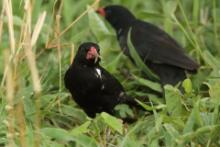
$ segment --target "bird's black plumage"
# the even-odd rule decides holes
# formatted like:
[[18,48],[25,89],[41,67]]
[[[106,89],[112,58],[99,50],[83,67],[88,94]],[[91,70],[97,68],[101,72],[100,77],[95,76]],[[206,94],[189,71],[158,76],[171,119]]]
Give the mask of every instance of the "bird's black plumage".
[[89,117],[94,117],[96,113],[105,112],[113,114],[113,110],[116,105],[121,103],[125,103],[130,105],[137,104],[131,97],[127,96],[122,86],[116,78],[114,77],[107,71],[99,65],[100,60],[99,57],[99,46],[94,43],[88,42],[82,44],[79,48],[74,60],[72,64],[67,71],[64,78],[65,86],[70,92],[72,96],[78,105],[86,112]]
[[121,47],[124,53],[131,58],[127,42],[129,29],[131,29],[131,41],[137,52],[141,58],[152,71],[159,76],[162,85],[166,84],[170,84],[175,85],[186,78],[185,71],[194,72],[200,67],[196,62],[186,55],[182,47],[171,37],[165,32],[158,27],[154,25],[135,18],[135,17],[129,10],[122,6],[116,5],[112,5],[104,8],[97,9],[97,12],[104,16],[107,20],[113,27],[116,31],[118,40]]

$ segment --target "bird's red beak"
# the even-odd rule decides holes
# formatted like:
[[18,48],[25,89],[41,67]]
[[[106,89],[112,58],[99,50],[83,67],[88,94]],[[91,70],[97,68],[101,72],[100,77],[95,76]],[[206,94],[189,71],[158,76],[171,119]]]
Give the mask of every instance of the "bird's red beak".
[[87,53],[86,58],[88,60],[95,59],[95,62],[97,62],[99,58],[99,55],[96,48],[95,47],[91,47]]
[[106,16],[106,12],[105,12],[104,8],[99,8],[96,12],[100,14],[101,16],[105,17]]

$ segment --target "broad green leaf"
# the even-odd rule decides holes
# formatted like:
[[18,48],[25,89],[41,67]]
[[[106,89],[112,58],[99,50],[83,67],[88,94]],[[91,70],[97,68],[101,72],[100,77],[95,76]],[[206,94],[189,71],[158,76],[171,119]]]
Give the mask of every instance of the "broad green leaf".
[[168,0],[170,1],[167,1],[164,3],[164,7],[163,7],[165,15],[167,16],[165,17],[169,17],[175,13],[177,6],[177,1],[173,0]]
[[75,135],[76,135],[88,132],[89,130],[88,126],[89,127],[91,123],[91,121],[88,121],[79,126],[71,130],[70,134]]
[[185,126],[183,132],[186,133],[193,131],[195,125],[202,126],[203,123],[202,122],[200,113],[199,108],[199,104],[200,100],[198,100],[194,105],[194,106],[189,116]]
[[123,127],[122,120],[119,119],[108,114],[108,113],[103,112],[102,111],[101,116],[106,124],[114,130],[121,134],[123,133]]
[[124,104],[120,104],[118,105],[113,109],[115,110],[119,113],[120,117],[124,118],[129,117],[134,117],[133,111],[131,109],[128,105]]
[[190,93],[192,92],[192,83],[190,79],[188,78],[184,80],[182,84],[183,87],[185,92],[189,94]]
[[203,134],[207,133],[211,133],[215,131],[218,132],[220,131],[220,125],[208,125],[210,126],[206,126],[198,128],[197,130],[189,133],[185,133],[184,135],[180,136],[180,138],[178,139],[185,141],[185,142],[190,141],[196,138],[197,137],[198,137]]
[[78,134],[80,135],[75,136],[74,142],[75,141],[77,145],[75,146],[90,147],[97,147],[98,145],[98,144],[94,138],[95,137],[90,137],[86,135],[82,134]]
[[156,108],[149,106],[138,100],[136,100],[140,106],[141,105],[145,110],[151,111]]
[[195,124],[195,116],[194,118],[195,114],[195,110],[193,110],[190,114],[186,123],[184,127],[184,128],[183,132],[186,133],[193,131],[193,127]]
[[[139,140],[134,136],[136,136],[135,133],[140,129],[141,129],[144,124],[146,124],[148,126],[153,126],[148,124],[152,124],[152,121],[147,118],[147,121],[146,122],[142,120],[139,121],[130,128],[126,134],[122,139],[120,143],[119,142],[119,147],[129,147],[127,146],[131,147],[136,146],[138,147],[141,146],[140,140]],[[146,142],[144,139],[144,143]]]
[[144,109],[149,111],[162,109],[166,107],[166,105],[162,104],[154,106],[152,106],[154,105],[150,106],[136,99],[136,101],[137,101],[139,105],[141,105]]
[[98,40],[101,40],[105,38],[106,36],[111,35],[112,35],[110,31],[108,29],[104,23],[95,11],[90,7],[88,7],[89,10],[88,15],[90,28],[92,31],[96,36]]
[[166,85],[164,86],[165,92],[165,97],[166,101],[167,109],[169,113],[170,114],[176,116],[180,116],[182,112],[181,96],[180,91],[176,88],[170,85]]
[[159,131],[154,127],[152,127],[149,131],[147,135],[148,137],[149,143],[148,141],[149,147],[158,147],[159,145],[159,141],[162,136],[162,132],[161,129],[162,131],[161,127]]
[[163,22],[164,22],[164,30],[171,35],[173,34],[173,24],[174,24],[171,20],[172,17],[170,16],[174,15],[175,12],[177,7],[177,2],[174,0],[170,0],[165,2],[163,1],[164,6],[163,7],[163,11],[165,15],[165,18]]
[[178,131],[172,126],[174,125],[169,124],[165,124],[163,125],[165,129],[163,132],[165,137],[166,143],[166,145],[170,145],[168,146],[173,147],[177,146],[177,141],[178,141],[177,139],[180,135]]
[[135,147],[133,146],[137,147],[135,146],[140,147],[141,146],[140,141],[139,141],[133,136],[131,135],[127,137],[126,141],[122,142],[124,143],[119,146],[122,147]]
[[77,121],[82,123],[86,121],[87,119],[86,120],[87,114],[86,116],[85,112],[81,111],[83,110],[76,107],[74,107],[70,105],[62,105],[62,106],[61,110],[62,108],[62,113],[65,115],[73,117],[73,118],[79,120]]
[[139,77],[138,77],[134,75],[133,76],[138,83],[147,87],[158,92],[162,92],[162,89],[160,84],[155,82],[153,82],[149,80]]
[[59,140],[62,141],[69,141],[74,140],[73,136],[70,135],[69,132],[66,131],[66,130],[59,128],[44,128],[40,130],[42,131],[41,132],[50,137],[53,139]]
[[211,97],[215,102],[216,104],[220,104],[220,80],[216,80],[218,79],[214,80],[209,80],[209,85],[208,83],[209,89],[209,93]]
[[208,50],[204,50],[206,51],[202,51],[204,52],[202,53],[204,61],[214,69],[216,70],[216,69],[220,70],[220,61],[213,56]]

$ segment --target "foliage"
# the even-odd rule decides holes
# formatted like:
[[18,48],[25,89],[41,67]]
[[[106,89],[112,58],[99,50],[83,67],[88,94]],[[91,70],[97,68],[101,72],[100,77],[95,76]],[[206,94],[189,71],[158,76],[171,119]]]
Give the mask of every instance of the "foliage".
[[[127,147],[138,146],[169,146],[220,146],[220,108],[220,35],[220,1],[214,0],[143,0],[102,0],[99,5],[104,6],[110,4],[120,4],[127,7],[139,18],[159,26],[165,30],[172,36],[185,48],[187,53],[194,57],[201,66],[197,74],[188,77],[182,84],[185,94],[181,93],[177,88],[169,85],[165,85],[165,100],[156,94],[162,90],[156,81],[151,81],[135,66],[121,52],[116,39],[114,30],[100,17],[94,11],[91,0],[57,0],[52,1],[46,0],[32,1],[30,28],[28,30],[28,1],[12,1],[13,18],[5,12],[11,8],[4,4],[7,0],[3,0],[0,5],[1,10],[0,23],[0,76],[2,80],[0,90],[0,147],[6,144],[18,146],[31,146],[35,145],[46,146],[117,146]],[[63,77],[79,44],[86,41],[95,41],[101,46],[102,65],[122,83],[128,94],[136,98],[146,111],[135,114],[138,120],[131,124],[123,124],[121,120],[106,113],[98,114],[95,119],[88,118],[72,99],[68,91],[64,88]],[[28,49],[32,49],[35,58],[29,59]],[[34,61],[36,61],[36,67],[37,73],[32,71]],[[88,13],[78,19],[78,17],[88,9]],[[70,28],[63,32],[74,20],[76,20]],[[148,102],[140,99],[139,97],[148,98]],[[43,17],[43,11],[47,13],[44,21]],[[29,42],[33,43],[31,48],[27,46]],[[9,24],[13,24],[13,28],[9,29]],[[15,41],[13,53],[13,38]],[[39,28],[41,33],[36,35]],[[33,37],[37,37],[35,43]],[[41,28],[39,22],[43,23]],[[13,31],[14,35],[9,34]]]

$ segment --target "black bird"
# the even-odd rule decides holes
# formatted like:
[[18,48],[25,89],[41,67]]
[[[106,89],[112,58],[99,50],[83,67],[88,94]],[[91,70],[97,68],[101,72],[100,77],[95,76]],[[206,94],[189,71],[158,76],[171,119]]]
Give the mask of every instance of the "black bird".
[[155,74],[159,76],[162,85],[168,84],[175,85],[179,82],[184,80],[186,77],[185,71],[192,73],[196,72],[199,66],[196,62],[186,55],[181,46],[169,35],[158,27],[152,24],[138,19],[126,8],[122,6],[116,5],[111,5],[104,8],[101,8],[96,11],[101,15],[104,16],[106,20],[110,23],[115,30],[117,34],[117,38],[122,49],[125,55],[127,55],[132,60],[127,43],[128,33],[131,28],[131,41],[134,47],[139,55],[143,61]]
[[107,71],[99,65],[100,60],[99,55],[100,49],[98,45],[94,43],[90,42],[85,43],[81,44],[76,55],[74,60],[72,64],[67,71],[64,78],[65,86],[70,92],[73,98],[80,107],[86,112],[89,117],[95,117],[96,113],[105,112],[112,114],[114,114],[114,107],[118,104],[124,103],[133,106],[137,104],[135,100],[127,95],[126,94],[122,86],[117,79],[113,76]]

